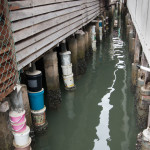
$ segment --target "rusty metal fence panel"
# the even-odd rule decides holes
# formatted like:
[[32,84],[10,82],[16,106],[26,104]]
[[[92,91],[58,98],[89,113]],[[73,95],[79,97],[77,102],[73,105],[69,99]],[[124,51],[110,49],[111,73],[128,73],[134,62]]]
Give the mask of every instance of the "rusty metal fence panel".
[[9,9],[7,0],[0,0],[0,101],[1,101],[12,91],[17,81],[18,75],[17,71],[17,67],[15,51],[13,39],[11,29],[11,23],[9,19]]

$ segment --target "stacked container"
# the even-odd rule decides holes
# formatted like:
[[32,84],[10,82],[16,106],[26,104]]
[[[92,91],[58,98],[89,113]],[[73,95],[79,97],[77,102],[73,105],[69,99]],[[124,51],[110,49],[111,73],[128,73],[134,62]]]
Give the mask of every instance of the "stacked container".
[[33,124],[36,130],[40,129],[41,131],[41,128],[45,125],[46,119],[45,110],[46,112],[46,107],[44,105],[44,88],[42,88],[42,72],[38,70],[35,70],[31,72],[26,72],[27,80],[28,93],[30,102],[31,111],[33,122]]
[[61,59],[62,66],[61,64],[61,66],[63,74],[63,78],[66,89],[71,89],[75,87],[74,82],[72,70],[71,57],[71,52],[69,51],[65,51],[67,52],[60,53]]
[[100,20],[99,22],[99,26],[100,38],[100,42],[102,40],[103,32],[102,24],[102,20]]
[[29,137],[30,129],[26,124],[25,111],[26,110],[24,110],[20,112],[14,111],[10,111],[9,114],[12,130],[13,136],[14,134],[14,139],[13,144],[15,148],[15,150],[30,150],[31,148],[30,146],[31,142],[31,138]]
[[96,51],[96,26],[94,24],[92,27],[92,47],[93,51]]

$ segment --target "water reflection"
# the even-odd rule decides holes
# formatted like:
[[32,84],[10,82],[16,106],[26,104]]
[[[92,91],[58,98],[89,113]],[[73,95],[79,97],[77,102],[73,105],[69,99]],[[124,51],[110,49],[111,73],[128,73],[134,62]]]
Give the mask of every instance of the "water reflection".
[[107,144],[107,140],[111,140],[110,139],[109,131],[110,133],[109,124],[109,112],[113,107],[113,106],[109,104],[110,100],[110,97],[112,93],[115,89],[113,87],[115,83],[116,79],[116,71],[117,71],[116,69],[114,73],[115,79],[114,78],[113,82],[112,86],[107,89],[111,90],[105,95],[104,96],[101,101],[101,102],[97,104],[102,107],[104,108],[102,110],[99,119],[100,117],[100,122],[98,126],[96,128],[97,132],[96,133],[98,137],[98,139],[95,139],[94,142],[95,144],[93,150],[99,150],[100,146],[101,147],[106,150],[110,150],[110,148]]
[[128,145],[127,144],[129,143],[128,138],[129,125],[128,122],[129,116],[128,118],[126,106],[127,100],[126,93],[125,93],[127,88],[126,81],[126,76],[125,61],[122,59],[124,58],[123,47],[124,44],[122,40],[118,37],[113,37],[112,40],[111,47],[109,51],[109,54],[112,60],[114,59],[114,56],[118,61],[115,66],[116,66],[116,68],[114,72],[114,79],[112,84],[111,87],[108,87],[109,92],[106,93],[101,100],[101,102],[97,104],[101,107],[102,107],[102,110],[99,117],[99,123],[97,127],[96,128],[97,132],[96,133],[98,138],[94,140],[94,146],[93,150],[99,150],[100,146],[101,147],[106,150],[110,150],[110,148],[108,144],[108,141],[111,141],[111,139],[109,125],[109,115],[110,111],[113,107],[114,106],[110,104],[111,95],[115,90],[114,86],[117,79],[117,75],[116,74],[118,70],[123,69],[124,71],[124,79],[123,81],[124,85],[122,89],[123,97],[123,102],[122,104],[124,115],[123,117],[124,125],[123,131],[125,132],[125,141],[121,143],[122,149],[126,150]]
[[94,50],[93,54],[92,58],[93,57],[92,61],[93,59],[92,63],[92,67],[93,71],[96,71],[96,56],[97,54]]
[[74,98],[75,94],[73,90],[72,92],[68,92],[65,97],[65,101],[67,112],[68,118],[70,119],[74,119],[75,115],[74,108]]

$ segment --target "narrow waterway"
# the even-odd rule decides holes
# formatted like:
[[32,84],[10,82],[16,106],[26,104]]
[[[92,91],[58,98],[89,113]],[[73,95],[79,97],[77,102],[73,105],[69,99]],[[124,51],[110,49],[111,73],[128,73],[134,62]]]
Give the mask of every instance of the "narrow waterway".
[[62,83],[61,87],[63,100],[60,108],[55,111],[47,110],[47,120],[49,124],[48,131],[44,134],[36,137],[36,142],[35,149],[38,150],[135,150],[136,137],[137,133],[136,128],[136,122],[134,110],[134,96],[131,91],[131,63],[129,59],[128,48],[126,40],[124,36],[125,31],[121,29],[120,33],[117,29],[110,34],[108,34],[103,40],[103,42],[97,44],[97,51],[93,52],[93,56],[87,65],[87,72],[83,75],[75,82],[77,89],[72,92],[65,91]]

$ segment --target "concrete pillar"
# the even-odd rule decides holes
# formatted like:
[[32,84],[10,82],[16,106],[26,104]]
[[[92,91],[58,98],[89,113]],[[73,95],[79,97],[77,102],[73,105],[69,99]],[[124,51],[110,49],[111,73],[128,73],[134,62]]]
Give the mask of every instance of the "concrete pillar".
[[13,137],[12,133],[11,132],[11,127],[9,119],[9,115],[8,111],[4,113],[0,112],[0,150],[10,150],[12,149]]
[[96,29],[96,41],[100,41],[100,37],[99,24],[99,19],[95,20],[98,22],[95,23]]
[[89,35],[87,31],[85,31],[85,59],[88,59],[89,45]]
[[121,1],[119,4],[119,14],[123,13],[122,12],[122,9],[123,5]]
[[115,16],[114,15],[115,9],[115,5],[111,5],[111,17]]
[[129,51],[132,61],[133,59],[134,51],[135,41],[134,43],[135,38],[133,37],[134,35],[133,34],[133,30],[130,30],[129,35]]
[[125,19],[126,27],[128,25],[129,13],[127,13],[125,17]]
[[67,51],[66,44],[66,40],[63,40],[60,44],[60,48],[61,52],[66,52]]
[[138,65],[140,57],[141,47],[139,39],[137,33],[136,35],[135,42],[135,46],[134,59],[134,63],[137,63]]
[[139,63],[140,55],[141,47],[140,42],[138,38],[138,36],[136,33],[136,38],[134,38],[136,39],[132,38],[133,45],[132,46],[133,51],[132,49],[132,54],[134,58],[133,60],[132,67],[132,85],[135,87],[137,84],[137,80],[140,80],[141,80],[141,77],[139,77],[139,79],[138,78],[138,70],[137,66]]
[[[148,118],[148,114],[150,102],[150,86],[148,83],[145,87],[145,85],[141,86],[140,91],[140,93],[138,97],[138,106],[137,110],[138,114],[138,127],[141,129],[145,129],[147,126]],[[144,81],[141,83],[144,84]]]
[[58,66],[57,52],[56,52],[51,51],[47,53],[44,57],[44,63],[45,73],[47,89],[47,99],[49,103],[49,106],[55,108],[60,104],[61,100],[61,93],[59,85],[59,81]]
[[129,36],[129,32],[130,32],[131,25],[127,25],[126,34],[127,38]]
[[137,125],[140,130],[142,130],[146,128],[147,126],[148,112],[148,105],[144,104],[141,100],[142,99],[139,99],[137,105]]
[[74,36],[70,36],[67,40],[68,47],[71,52],[71,57],[72,67],[74,76],[78,75],[77,74],[77,65],[78,67],[77,62],[77,40]]
[[137,65],[138,64],[132,63],[132,83],[133,87],[135,87],[137,83],[137,74],[138,70]]
[[91,54],[92,55],[93,52],[92,47],[92,37],[91,39],[92,33],[92,26],[90,25],[87,26],[88,38],[88,50],[87,54],[89,58]]
[[77,50],[78,64],[78,75],[83,74],[85,73],[86,69],[85,54],[85,33],[81,30],[80,30],[76,32],[77,44],[78,52]]

